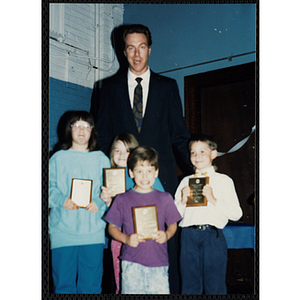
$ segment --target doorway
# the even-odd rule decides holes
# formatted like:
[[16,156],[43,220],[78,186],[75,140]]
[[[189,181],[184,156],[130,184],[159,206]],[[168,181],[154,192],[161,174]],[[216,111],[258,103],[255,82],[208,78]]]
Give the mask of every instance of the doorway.
[[189,76],[185,77],[184,81],[185,87],[185,115],[186,125],[192,134],[203,133],[213,136],[217,142],[219,152],[226,152],[242,140],[251,134],[249,139],[246,144],[236,151],[216,158],[215,163],[218,168],[218,172],[228,174],[234,181],[235,185],[243,213],[242,221],[249,224],[254,224],[254,203],[256,187],[255,185],[256,139],[256,131],[251,135],[252,128],[256,123],[256,113],[255,62],[241,65]]
[[[188,76],[184,78],[185,90],[185,118],[186,124],[191,134],[203,133],[213,136],[218,145],[218,151],[226,154],[215,159],[218,172],[226,174],[233,179],[243,212],[243,216],[239,222],[255,225],[257,181],[257,153],[256,130],[252,133],[252,129],[256,124],[258,109],[257,105],[256,72],[256,64],[255,62],[246,64]],[[257,280],[254,264],[254,249],[228,249],[227,286],[229,294],[253,294],[255,291],[254,287]],[[250,137],[245,144],[235,152],[227,153],[231,148],[247,137]]]

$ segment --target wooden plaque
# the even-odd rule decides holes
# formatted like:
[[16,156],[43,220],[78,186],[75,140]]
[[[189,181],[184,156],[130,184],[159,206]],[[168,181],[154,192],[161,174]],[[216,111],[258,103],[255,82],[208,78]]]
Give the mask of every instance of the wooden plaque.
[[84,179],[77,179],[73,178],[72,180],[71,193],[70,197],[74,203],[81,207],[85,208],[91,201],[92,197],[92,180]]
[[117,194],[124,193],[126,190],[126,168],[122,167],[118,167],[120,168],[104,168],[104,185],[109,191],[110,195],[113,199]]
[[209,183],[209,177],[199,177],[201,178],[195,177],[197,178],[191,178],[190,177],[189,182],[190,191],[191,193],[189,198],[188,196],[187,207],[192,206],[207,206],[207,201],[206,197],[202,194],[203,187],[207,184]]
[[151,206],[132,207],[133,218],[134,224],[135,233],[141,234],[144,235],[144,240],[148,240],[152,239],[154,233],[158,231],[159,229],[157,212],[157,208],[156,205],[149,205]]

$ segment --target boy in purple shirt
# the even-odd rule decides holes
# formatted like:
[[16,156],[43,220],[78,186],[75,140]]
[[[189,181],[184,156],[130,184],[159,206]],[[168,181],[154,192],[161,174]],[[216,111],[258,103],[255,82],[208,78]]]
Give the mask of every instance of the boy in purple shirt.
[[[158,157],[157,153],[154,149],[147,147],[138,147],[131,152],[127,162],[130,177],[134,179],[135,183],[134,188],[116,197],[112,205],[105,218],[109,225],[108,229],[113,238],[123,243],[122,256],[121,254],[122,266],[122,294],[169,294],[168,268],[169,264],[168,261],[167,242],[175,233],[177,229],[177,222],[181,220],[181,216],[178,211],[175,205],[172,197],[169,193],[156,190],[152,187],[155,179],[158,175]],[[153,233],[152,239],[145,240],[143,235],[135,233],[133,217],[132,211],[132,207],[150,206],[156,204],[159,230]],[[118,230],[121,226],[123,231]]]

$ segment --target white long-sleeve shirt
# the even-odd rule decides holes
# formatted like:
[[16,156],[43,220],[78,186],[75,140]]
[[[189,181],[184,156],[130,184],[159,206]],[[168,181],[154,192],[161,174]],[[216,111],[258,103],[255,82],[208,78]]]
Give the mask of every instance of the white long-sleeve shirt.
[[141,85],[142,85],[143,93],[142,91],[143,98],[142,96],[143,106],[143,116],[144,116],[147,104],[148,94],[149,90],[150,76],[150,68],[148,67],[147,71],[141,75],[139,76],[136,75],[129,70],[131,69],[128,69],[128,88],[131,107],[133,107],[134,97],[134,89],[136,88],[137,84],[136,78],[138,77],[142,78]]
[[181,200],[182,194],[181,190],[189,184],[189,178],[196,177],[193,175],[187,176],[183,178],[178,187],[175,194],[175,203],[179,212],[183,218],[179,224],[180,227],[186,227],[194,225],[200,225],[209,224],[221,229],[225,227],[229,220],[236,221],[240,219],[242,215],[242,212],[232,179],[227,175],[215,172],[213,165],[208,170],[205,176],[209,176],[209,184],[212,188],[213,194],[217,201],[216,206],[209,202],[208,201],[207,206],[196,206],[186,207],[186,205],[182,205]]

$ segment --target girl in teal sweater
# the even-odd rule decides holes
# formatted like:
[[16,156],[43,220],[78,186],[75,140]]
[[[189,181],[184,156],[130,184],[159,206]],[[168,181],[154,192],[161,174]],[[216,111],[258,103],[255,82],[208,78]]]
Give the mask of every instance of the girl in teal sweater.
[[[110,168],[110,162],[103,152],[97,150],[97,143],[93,117],[86,111],[77,111],[72,114],[66,126],[66,141],[61,150],[55,153],[49,161],[49,206],[50,210],[49,221],[49,229],[52,258],[52,270],[54,289],[54,293],[81,294],[100,294],[103,270],[103,251],[105,240],[105,229],[106,223],[101,219],[111,202],[100,199],[100,188],[103,184],[103,168]],[[70,199],[72,178],[92,180],[92,196],[91,201],[85,208],[81,208]]]

